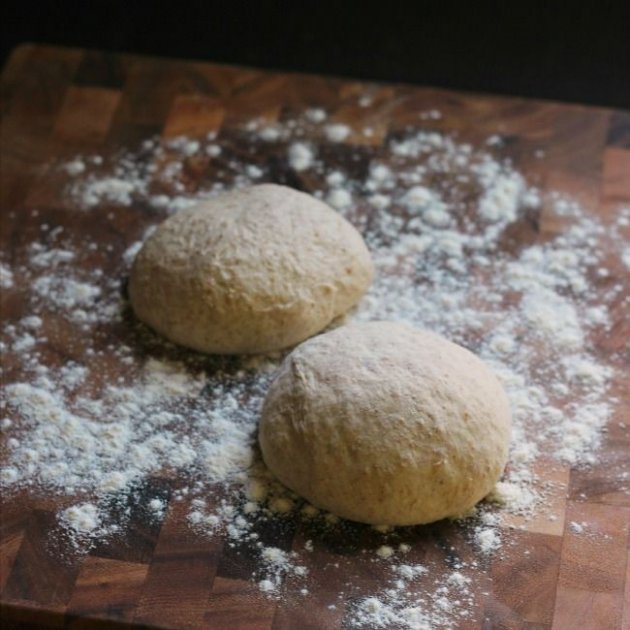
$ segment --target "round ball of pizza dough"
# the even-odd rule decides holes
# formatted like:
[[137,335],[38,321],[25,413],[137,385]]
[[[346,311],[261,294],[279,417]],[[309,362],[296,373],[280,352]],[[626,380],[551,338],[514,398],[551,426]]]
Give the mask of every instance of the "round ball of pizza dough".
[[138,318],[171,341],[203,352],[223,354],[258,353],[292,346],[320,331],[357,302],[367,289],[373,279],[373,265],[364,241],[355,228],[329,206],[311,196],[283,186],[264,184],[227,193],[175,214],[162,223],[144,244],[135,259],[130,276],[129,289],[131,304]]
[[316,506],[351,520],[374,524],[407,525],[426,523],[463,514],[492,491],[506,464],[510,437],[510,408],[506,394],[492,371],[471,352],[433,333],[390,322],[376,322],[344,326],[304,342],[286,358],[271,385],[263,407],[258,437],[265,463],[281,482]]

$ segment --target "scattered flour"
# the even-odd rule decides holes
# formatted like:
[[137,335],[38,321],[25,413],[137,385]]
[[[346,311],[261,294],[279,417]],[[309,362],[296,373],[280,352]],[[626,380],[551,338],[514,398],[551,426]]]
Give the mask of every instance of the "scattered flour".
[[302,171],[310,168],[313,164],[315,156],[313,150],[308,144],[301,142],[296,142],[290,146],[288,152],[289,164],[297,171]]
[[347,138],[352,130],[347,125],[341,124],[330,124],[325,127],[325,134],[327,139],[332,142],[341,142]]
[[[223,535],[229,547],[249,546],[259,561],[251,579],[270,597],[280,597],[290,582],[302,597],[308,597],[309,559],[320,546],[310,538],[299,553],[266,544],[261,533],[268,524],[299,517],[315,526],[334,531],[345,526],[337,517],[310,506],[275,482],[260,463],[255,447],[256,423],[268,382],[283,354],[222,362],[174,349],[137,324],[130,325],[121,284],[141,244],[161,218],[224,190],[266,180],[272,168],[234,150],[229,136],[202,140],[148,138],[136,152],[124,151],[106,160],[96,156],[78,156],[59,167],[68,177],[68,203],[78,210],[111,216],[112,207],[150,207],[153,224],[128,239],[112,268],[86,263],[85,254],[103,246],[97,233],[92,242],[79,242],[61,228],[42,228],[42,240],[34,240],[16,265],[0,264],[0,286],[4,293],[19,292],[27,305],[26,317],[3,324],[1,350],[17,370],[6,370],[1,412],[4,456],[0,477],[3,493],[20,487],[67,497],[57,520],[78,548],[85,550],[96,540],[124,528],[124,518],[116,520],[111,506],[154,477],[166,474],[178,480],[170,500],[186,503],[189,526],[205,536]],[[504,142],[496,134],[480,149],[435,131],[416,128],[391,139],[358,170],[349,163],[326,166],[318,144],[303,142],[303,131],[319,124],[328,142],[345,142],[353,131],[346,125],[328,124],[325,110],[311,108],[295,118],[271,124],[256,120],[239,131],[266,148],[278,143],[277,159],[356,225],[367,239],[377,270],[375,283],[352,317],[359,320],[394,319],[435,330],[479,353],[494,369],[506,387],[513,409],[514,433],[508,470],[486,503],[460,522],[482,558],[499,552],[509,536],[501,524],[505,513],[529,516],[545,506],[545,491],[538,482],[537,464],[542,456],[560,465],[589,466],[597,461],[599,444],[616,402],[608,394],[616,363],[597,354],[592,339],[612,326],[608,305],[619,299],[622,288],[608,282],[610,259],[630,267],[627,239],[621,233],[630,226],[630,209],[620,209],[616,223],[606,226],[572,198],[533,187],[509,162],[498,157]],[[445,578],[433,583],[431,567],[406,561],[414,546],[396,542],[397,531],[378,527],[373,534],[382,538],[365,560],[391,570],[391,579],[376,593],[355,592],[348,627],[455,628],[474,608],[476,564],[449,567]],[[567,224],[563,232],[514,250],[505,239],[510,229],[530,234],[542,210]],[[154,495],[141,499],[152,519],[164,519],[170,501]],[[208,169],[198,187],[190,187],[185,169],[202,164]],[[56,362],[46,352],[64,339],[69,353]],[[439,111],[420,112],[419,120],[439,121]],[[570,531],[580,533],[584,524],[571,522]],[[373,98],[364,95],[358,104],[369,107]]]
[[73,505],[61,511],[58,519],[60,524],[64,529],[68,541],[76,552],[81,553],[87,552],[99,538],[106,538],[118,530],[118,524],[113,524],[108,527],[104,525],[98,506],[92,503],[87,502]]
[[65,508],[59,518],[69,526],[73,530],[79,534],[92,534],[100,525],[100,520],[97,506],[90,503],[84,503]]
[[387,559],[393,556],[395,552],[394,551],[394,550],[391,546],[387,545],[383,545],[376,550],[376,555],[381,558],[383,559]]
[[71,176],[76,176],[84,172],[86,168],[85,163],[80,159],[75,159],[65,164],[64,167],[67,173]]
[[349,207],[352,203],[352,197],[350,193],[346,190],[341,188],[336,188],[330,191],[326,199],[327,203],[335,208],[339,210]]
[[327,116],[326,111],[320,108],[310,108],[305,111],[305,116],[310,122],[315,123],[320,123],[326,120]]
[[487,497],[488,501],[493,502],[506,507],[513,513],[529,514],[540,499],[534,490],[525,484],[520,484],[513,481],[501,481],[496,484],[494,491]]
[[4,289],[8,289],[12,287],[14,283],[14,278],[13,273],[9,267],[4,264],[0,263],[0,288]]
[[480,527],[475,530],[475,541],[479,549],[482,554],[488,554],[497,550],[501,545],[501,539],[497,529],[489,527]]
[[569,523],[569,528],[573,534],[581,534],[585,531],[586,525],[587,524],[583,522],[581,523],[573,521]]
[[128,205],[132,202],[134,193],[138,192],[138,183],[133,181],[129,181],[121,177],[111,177],[104,179],[96,179],[87,182],[82,191],[84,202],[87,207],[92,207],[104,202],[111,202],[120,205]]
[[474,599],[470,586],[472,580],[461,572],[464,568],[464,564],[458,564],[457,568],[449,572],[445,578],[438,582],[430,580],[431,570],[423,565],[399,564],[395,562],[391,565],[392,579],[381,593],[363,598],[358,601],[348,622],[349,627],[360,628],[407,628],[415,630],[432,630],[436,628],[457,628],[463,620],[470,617]]
[[259,582],[259,586],[262,590],[267,592],[278,591],[287,575],[297,576],[299,578],[305,578],[308,572],[306,567],[297,563],[295,559],[297,555],[295,552],[290,553],[273,546],[262,546],[260,550],[260,558],[265,578]]

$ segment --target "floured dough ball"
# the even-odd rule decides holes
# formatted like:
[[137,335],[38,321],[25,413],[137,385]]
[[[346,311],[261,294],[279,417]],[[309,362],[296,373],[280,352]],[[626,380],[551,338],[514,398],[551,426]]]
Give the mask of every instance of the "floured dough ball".
[[258,439],[266,465],[285,485],[317,506],[349,519],[373,524],[404,525],[427,523],[466,512],[491,491],[506,465],[510,435],[510,410],[507,396],[491,370],[471,352],[433,333],[390,322],[376,322],[344,326],[303,343],[287,357],[271,385],[263,407]]
[[369,253],[361,236],[351,224],[324,203],[308,195],[283,186],[265,184],[227,193],[176,214],[164,221],[145,243],[134,261],[129,286],[131,304],[138,318],[172,341],[203,352],[226,354],[266,352],[294,345],[320,331],[357,302],[372,282],[373,267]]

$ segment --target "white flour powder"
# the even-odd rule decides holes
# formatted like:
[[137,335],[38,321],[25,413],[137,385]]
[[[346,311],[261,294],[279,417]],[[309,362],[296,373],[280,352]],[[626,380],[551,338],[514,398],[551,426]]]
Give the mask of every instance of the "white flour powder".
[[0,288],[4,289],[8,289],[12,287],[14,282],[13,278],[13,274],[10,268],[4,264],[0,263]]
[[[353,131],[345,125],[329,124],[325,110],[311,108],[295,118],[271,125],[257,120],[238,131],[252,142],[277,147],[277,157],[291,173],[307,177],[313,193],[331,203],[363,232],[377,268],[376,283],[350,318],[401,320],[437,331],[475,351],[494,368],[508,391],[515,419],[509,468],[487,503],[459,523],[482,558],[510,543],[500,523],[508,513],[530,517],[547,509],[545,488],[536,472],[543,459],[548,469],[596,463],[601,438],[615,405],[608,391],[617,357],[602,358],[592,341],[611,327],[608,305],[622,299],[621,287],[609,282],[609,265],[630,264],[627,237],[630,209],[620,209],[615,223],[605,224],[572,199],[533,187],[500,155],[502,138],[493,135],[481,149],[429,129],[416,129],[389,141],[363,169],[353,169],[352,163],[327,167],[318,144],[304,142],[305,129],[321,129],[313,136],[343,143]],[[302,518],[326,528],[344,527],[334,515],[322,513],[275,483],[261,465],[254,445],[258,414],[271,374],[283,356],[235,359],[224,370],[213,367],[212,360],[174,350],[145,330],[141,334],[155,353],[141,360],[132,341],[114,341],[122,328],[130,329],[120,286],[142,241],[129,241],[113,276],[84,260],[103,243],[77,242],[67,230],[42,226],[42,239],[32,242],[22,262],[0,264],[0,285],[5,295],[19,294],[28,316],[4,324],[2,331],[3,372],[2,437],[5,455],[0,477],[4,494],[20,488],[63,495],[66,507],[58,515],[60,524],[84,551],[97,539],[125,527],[111,515],[112,497],[120,497],[150,477],[164,475],[177,479],[172,500],[189,503],[188,521],[201,535],[224,535],[229,545],[250,544],[258,555],[260,569],[252,577],[262,591],[281,598],[288,577],[301,596],[308,597],[310,540],[298,554],[261,543],[257,530],[258,524],[285,518],[299,510]],[[80,156],[60,166],[69,178],[67,204],[78,212],[109,213],[113,205],[133,213],[135,205],[152,208],[153,225],[166,215],[223,190],[266,180],[269,167],[232,150],[231,139],[212,135],[205,139],[146,140],[137,152],[124,151],[112,157]],[[388,527],[379,529],[383,540],[365,561],[391,564],[391,579],[379,592],[354,596],[350,625],[367,627],[452,628],[472,610],[476,563],[451,568],[443,581],[432,583],[429,568],[400,560],[410,545],[396,543]],[[542,207],[567,225],[562,235],[547,234],[539,244],[526,244]],[[198,189],[188,186],[185,171],[191,159],[207,164]],[[166,517],[169,504],[160,496],[146,498],[148,512],[158,519]],[[66,353],[52,360],[50,351],[60,338],[70,345]],[[518,229],[524,236],[519,246],[509,243],[508,233]],[[419,120],[439,120],[439,111],[421,112]],[[627,465],[619,478],[628,479]]]

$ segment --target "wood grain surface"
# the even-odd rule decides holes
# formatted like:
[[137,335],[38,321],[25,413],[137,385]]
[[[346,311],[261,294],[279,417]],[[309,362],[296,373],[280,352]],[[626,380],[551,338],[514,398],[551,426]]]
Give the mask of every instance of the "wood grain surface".
[[[621,203],[630,203],[630,112],[462,93],[427,88],[373,84],[305,75],[273,73],[203,63],[109,55],[98,52],[29,45],[16,49],[2,76],[2,133],[1,206],[4,216],[17,212],[17,223],[3,222],[2,246],[11,261],[43,219],[69,224],[77,234],[100,234],[122,252],[125,232],[141,234],[142,216],[116,214],[114,228],[85,216],[64,214],[61,182],[39,176],[45,162],[93,150],[105,154],[154,134],[204,136],[211,130],[228,131],[253,116],[274,120],[311,106],[326,107],[335,122],[343,122],[355,130],[369,126],[375,131],[370,137],[353,132],[343,143],[367,153],[410,124],[417,124],[417,111],[439,109],[444,115],[434,126],[476,143],[499,131],[510,139],[510,154],[519,170],[541,182],[542,187],[563,189],[606,216]],[[165,520],[156,526],[139,514],[132,518],[125,539],[99,546],[75,563],[60,562],[47,537],[55,522],[56,499],[20,493],[3,502],[0,523],[0,602],[3,627],[59,627],[140,626],[174,628],[222,628],[283,629],[343,627],[345,601],[330,609],[327,604],[342,587],[339,575],[348,567],[362,585],[378,584],[381,577],[375,569],[367,569],[347,550],[356,549],[355,536],[370,536],[363,530],[350,530],[346,539],[317,547],[320,591],[313,593],[308,606],[266,598],[251,581],[246,551],[224,547],[221,541],[201,538],[186,525],[183,505],[171,502]],[[554,501],[562,518],[555,522],[533,520],[510,534],[512,543],[499,559],[487,561],[487,581],[476,596],[480,606],[461,628],[604,629],[630,628],[630,575],[629,550],[630,494],[612,481],[608,472],[630,458],[630,434],[620,424],[630,412],[630,378],[617,380],[614,393],[622,402],[605,438],[601,463],[588,469],[553,469]],[[470,557],[471,549],[452,524],[440,523],[420,529],[416,540],[437,540],[445,559],[453,548],[463,557]],[[629,343],[630,329],[621,301],[613,312],[614,327],[597,341],[599,353],[621,351]],[[290,521],[265,535],[281,549],[297,548],[309,534],[299,522]],[[576,535],[567,525],[572,521],[588,523],[604,534],[595,538]],[[2,301],[3,318],[19,318],[24,307],[18,300]],[[563,228],[543,217],[533,240]],[[370,107],[357,107],[355,96],[368,91],[373,98]],[[166,497],[171,490],[167,479],[149,480]],[[547,151],[544,163],[530,158],[533,147]],[[35,208],[43,215],[35,220],[29,210]],[[342,568],[330,571],[331,561]],[[422,544],[416,561],[423,560]]]

